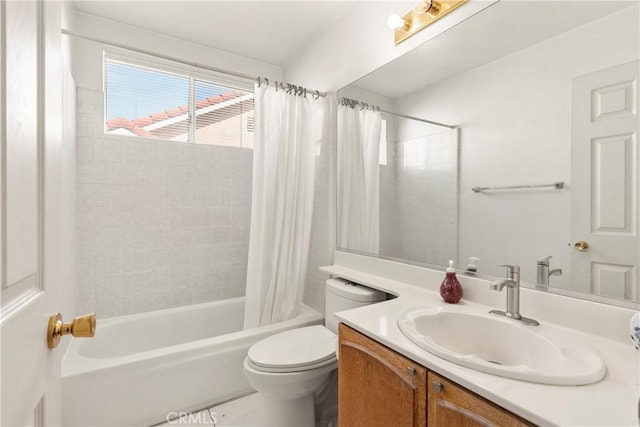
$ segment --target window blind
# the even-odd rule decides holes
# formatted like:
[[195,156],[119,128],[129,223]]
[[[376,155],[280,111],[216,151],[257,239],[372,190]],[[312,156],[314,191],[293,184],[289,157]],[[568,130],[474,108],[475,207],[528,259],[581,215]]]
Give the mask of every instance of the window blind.
[[207,81],[194,77],[106,59],[105,64],[105,95],[106,133],[203,144],[232,146],[247,148],[253,148],[253,125],[254,97],[252,91],[235,88],[213,81]]

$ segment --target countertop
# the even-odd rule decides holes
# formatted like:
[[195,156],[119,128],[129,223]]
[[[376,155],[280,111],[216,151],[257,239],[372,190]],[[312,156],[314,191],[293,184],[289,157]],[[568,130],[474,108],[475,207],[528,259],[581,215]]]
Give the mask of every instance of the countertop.
[[[579,426],[638,426],[638,404],[640,397],[640,356],[631,343],[624,343],[538,319],[541,323],[561,328],[582,340],[601,356],[606,366],[606,375],[602,380],[594,384],[579,386],[556,386],[524,382],[481,372],[455,364],[425,351],[414,344],[405,337],[397,326],[397,319],[408,309],[422,306],[445,305],[438,293],[398,281],[372,275],[342,266],[335,265],[321,268],[326,273],[385,291],[398,297],[383,302],[334,314],[336,319],[369,337],[387,346],[431,370],[444,376],[512,412],[538,425]],[[488,310],[501,307],[490,307],[463,299],[459,304]]]

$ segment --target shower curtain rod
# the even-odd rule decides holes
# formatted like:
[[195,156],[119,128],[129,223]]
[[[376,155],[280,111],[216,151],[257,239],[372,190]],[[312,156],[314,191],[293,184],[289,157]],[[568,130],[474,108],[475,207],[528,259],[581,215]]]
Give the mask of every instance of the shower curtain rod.
[[376,106],[356,100],[348,98],[339,98],[339,102],[343,103],[343,105],[348,105],[353,108],[356,104],[363,108],[368,108],[379,111],[379,112],[390,115],[413,120],[438,126],[445,127],[451,129],[457,129],[457,126],[450,125],[438,122],[428,120],[411,116],[384,110]]
[[438,122],[428,120],[415,117],[407,115],[396,113],[380,109],[380,112],[386,114],[403,118],[408,119],[414,120],[438,126],[445,127],[451,129],[457,129],[457,126],[445,124]]
[[263,83],[267,86],[272,86],[278,91],[279,89],[284,91],[289,94],[293,94],[297,96],[302,96],[306,97],[308,93],[311,96],[315,99],[326,96],[326,93],[323,93],[317,90],[311,90],[304,87],[295,85],[293,84],[280,82],[276,81],[272,84],[268,78],[258,77],[256,79],[259,88]]
[[82,35],[69,31],[65,29],[61,29],[61,34],[90,41],[101,44],[142,54],[206,70],[218,73],[230,75],[242,79],[257,81],[258,85],[263,84],[270,85],[296,95],[303,95],[307,94],[314,97],[325,97],[326,93],[321,92],[317,90],[312,90],[296,85],[274,81],[272,82],[268,79],[222,69],[194,62],[188,61],[142,49],[129,46],[122,44],[101,39]]

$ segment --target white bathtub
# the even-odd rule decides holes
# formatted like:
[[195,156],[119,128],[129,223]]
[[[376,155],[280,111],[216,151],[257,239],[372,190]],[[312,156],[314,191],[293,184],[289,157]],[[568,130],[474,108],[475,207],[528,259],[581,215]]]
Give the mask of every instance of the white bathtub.
[[165,421],[168,412],[188,411],[206,407],[253,391],[243,375],[243,360],[252,344],[270,335],[289,329],[322,323],[322,316],[305,306],[298,317],[285,322],[243,331],[244,298],[233,299],[102,320],[98,319],[96,335],[93,339],[73,339],[62,363],[62,421],[64,426],[146,426]]

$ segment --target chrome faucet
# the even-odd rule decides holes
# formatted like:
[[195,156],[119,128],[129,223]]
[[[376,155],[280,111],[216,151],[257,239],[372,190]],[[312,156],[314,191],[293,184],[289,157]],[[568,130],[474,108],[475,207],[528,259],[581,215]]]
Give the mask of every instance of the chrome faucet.
[[551,276],[561,276],[563,273],[562,269],[557,269],[549,270],[550,265],[549,261],[553,256],[549,256],[537,261],[537,285],[549,286],[549,280]]
[[524,317],[519,313],[520,293],[520,266],[500,264],[498,265],[507,268],[507,278],[497,281],[491,282],[490,286],[491,290],[502,291],[504,287],[507,287],[507,296],[506,311],[495,310],[491,310],[490,314],[503,316],[520,321],[528,325],[536,326],[540,324],[536,320]]

